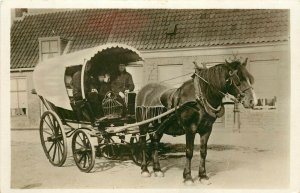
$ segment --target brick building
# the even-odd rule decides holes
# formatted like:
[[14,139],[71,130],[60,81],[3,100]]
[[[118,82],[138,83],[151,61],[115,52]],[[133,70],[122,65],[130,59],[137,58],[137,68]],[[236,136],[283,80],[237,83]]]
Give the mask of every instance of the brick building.
[[[108,43],[123,43],[134,47],[140,51],[145,59],[145,63],[127,67],[132,74],[138,89],[147,82],[164,81],[175,86],[190,77],[184,75],[182,78],[172,79],[174,77],[183,75],[193,71],[193,61],[202,62],[210,66],[221,62],[235,54],[244,58],[249,57],[248,68],[255,78],[254,87],[261,103],[256,110],[248,110],[242,109],[241,116],[242,129],[261,128],[265,129],[280,128],[286,126],[286,118],[289,111],[290,75],[289,10],[181,10],[147,9],[143,10],[115,9],[87,9],[83,10],[63,10],[56,12],[33,14],[24,14],[13,22],[11,30],[11,128],[38,128],[39,118],[42,110],[40,102],[37,96],[30,94],[34,86],[32,80],[32,71],[37,63],[48,58]],[[217,121],[216,127],[231,129],[233,122],[233,105],[226,105],[226,115]]]

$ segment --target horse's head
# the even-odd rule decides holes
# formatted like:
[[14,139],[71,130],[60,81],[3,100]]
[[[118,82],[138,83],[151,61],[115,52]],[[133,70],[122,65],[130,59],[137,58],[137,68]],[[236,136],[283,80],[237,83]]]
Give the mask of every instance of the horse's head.
[[253,76],[249,73],[246,67],[248,58],[246,58],[246,60],[242,63],[239,61],[234,61],[230,63],[226,60],[225,59],[226,65],[228,69],[228,75],[226,79],[226,82],[227,92],[232,95],[236,98],[242,103],[245,108],[253,108],[257,103],[257,99],[254,90],[252,86],[254,80]]

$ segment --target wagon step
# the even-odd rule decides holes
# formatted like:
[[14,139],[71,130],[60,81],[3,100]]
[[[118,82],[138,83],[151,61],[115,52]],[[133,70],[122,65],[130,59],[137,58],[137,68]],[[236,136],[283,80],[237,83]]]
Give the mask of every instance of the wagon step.
[[175,108],[173,108],[159,115],[149,119],[143,120],[145,121],[137,122],[132,124],[128,124],[123,126],[110,127],[106,127],[106,132],[111,133],[126,132],[135,133],[139,132],[139,126],[145,124],[149,123],[158,119],[163,118],[163,117],[168,115],[174,112],[175,110]]

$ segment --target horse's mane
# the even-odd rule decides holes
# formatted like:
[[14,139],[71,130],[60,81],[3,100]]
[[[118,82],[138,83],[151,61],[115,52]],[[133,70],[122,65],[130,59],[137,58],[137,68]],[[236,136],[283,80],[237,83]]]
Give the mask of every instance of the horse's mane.
[[223,89],[221,88],[225,83],[225,79],[226,79],[224,71],[225,71],[224,64],[218,64],[214,66],[209,68],[200,70],[199,73],[200,76],[209,82],[209,84],[218,89]]
[[[199,75],[204,78],[212,85],[217,88],[220,88],[220,86],[224,85],[224,81],[226,78],[224,72],[227,68],[225,63],[221,63],[212,67],[200,70]],[[244,80],[249,79],[250,83],[253,84],[254,82],[254,78],[249,72],[240,62],[236,61],[229,64],[233,66],[233,69],[237,69],[238,70],[238,74],[241,80]]]

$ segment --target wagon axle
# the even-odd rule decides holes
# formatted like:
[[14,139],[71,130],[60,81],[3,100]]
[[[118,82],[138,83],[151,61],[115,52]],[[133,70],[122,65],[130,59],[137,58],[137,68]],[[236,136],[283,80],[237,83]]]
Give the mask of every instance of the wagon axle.
[[53,135],[49,137],[48,136],[46,141],[49,142],[57,142],[62,140],[63,136],[61,135],[59,135],[55,136],[57,135]]

